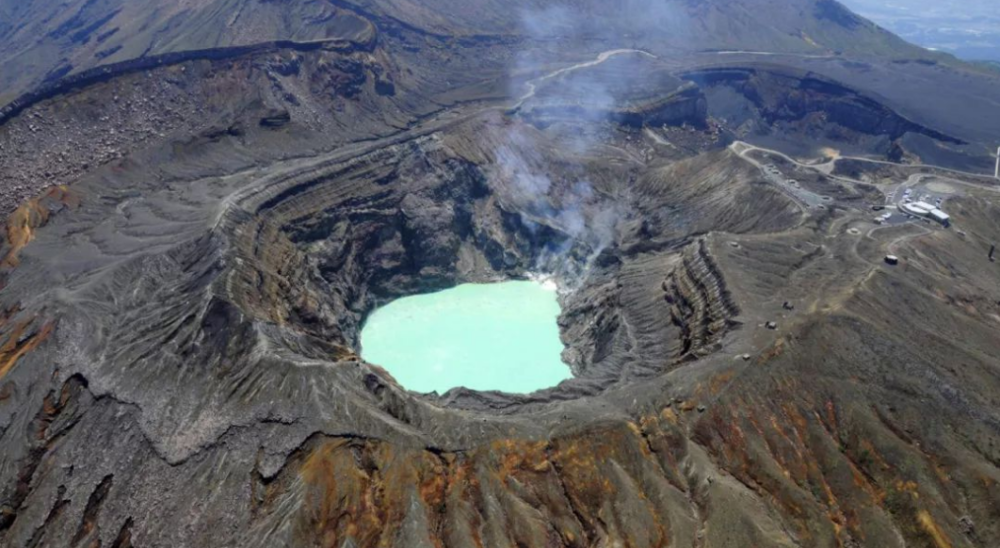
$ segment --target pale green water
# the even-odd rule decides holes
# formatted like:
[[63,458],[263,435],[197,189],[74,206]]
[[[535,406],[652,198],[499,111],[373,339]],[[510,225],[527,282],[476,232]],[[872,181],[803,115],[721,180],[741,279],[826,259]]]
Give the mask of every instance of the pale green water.
[[496,390],[513,393],[526,393],[553,386],[572,376],[569,368],[561,360],[562,345],[557,324],[560,309],[555,291],[532,281],[512,281],[492,284],[468,284],[440,292],[398,299],[372,313],[363,328],[361,336],[362,356],[366,361],[384,367],[406,388],[418,392],[443,392],[459,386],[477,390]]

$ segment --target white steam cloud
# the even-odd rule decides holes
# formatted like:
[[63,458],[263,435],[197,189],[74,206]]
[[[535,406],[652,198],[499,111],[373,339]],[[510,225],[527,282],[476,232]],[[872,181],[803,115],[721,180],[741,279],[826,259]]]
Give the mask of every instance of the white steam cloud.
[[[511,112],[519,111],[544,91],[544,101],[569,107],[586,101],[586,107],[573,110],[577,122],[604,123],[617,105],[616,92],[634,85],[642,85],[645,71],[638,61],[653,55],[633,47],[634,38],[623,34],[621,29],[663,29],[675,25],[679,19],[674,5],[662,0],[627,0],[623,3],[593,3],[589,11],[567,6],[557,5],[521,13],[521,25],[528,47],[518,55],[512,71],[510,96],[518,99]],[[496,163],[492,178],[519,211],[524,225],[533,230],[543,224],[565,234],[567,239],[561,247],[544,251],[535,269],[556,276],[565,287],[573,287],[583,281],[597,258],[605,249],[615,244],[620,223],[627,215],[627,207],[620,201],[599,195],[584,175],[574,178],[567,174],[584,170],[552,165],[556,160],[537,148],[538,140],[532,129],[522,124],[499,124],[490,136]],[[560,152],[570,156],[589,157],[603,142],[589,130],[559,135]],[[553,65],[551,60],[572,57],[563,53],[593,51],[593,56],[574,65]],[[612,59],[625,69],[616,70],[614,78],[599,70],[588,70]],[[576,260],[567,260],[571,253]]]

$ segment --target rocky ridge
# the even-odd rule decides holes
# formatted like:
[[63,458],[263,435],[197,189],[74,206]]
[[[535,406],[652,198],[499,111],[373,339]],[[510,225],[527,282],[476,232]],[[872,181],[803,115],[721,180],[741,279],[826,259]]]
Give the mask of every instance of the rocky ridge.
[[[639,100],[689,89],[686,116],[644,117],[632,124],[608,115],[538,118],[520,110],[503,74],[521,59],[503,38],[449,40],[360,9],[377,33],[370,48],[254,51],[229,59],[191,59],[113,77],[36,102],[0,126],[8,174],[31,173],[30,189],[5,226],[0,253],[0,543],[13,546],[965,546],[993,546],[999,537],[996,305],[1000,295],[982,245],[997,238],[995,189],[986,179],[919,166],[878,164],[902,178],[934,174],[967,191],[948,199],[960,232],[907,224],[875,230],[866,201],[888,189],[878,180],[843,195],[831,191],[851,179],[814,169],[809,188],[831,198],[812,206],[758,167],[779,157],[727,145],[746,134],[713,114],[727,96],[702,83],[656,86]],[[415,394],[357,355],[357,329],[370,309],[392,298],[466,282],[525,277],[531,273],[553,274],[564,289],[560,327],[575,379],[526,396],[456,390],[444,394]],[[763,79],[776,96],[808,96],[776,114],[760,103],[759,129],[780,134],[788,120],[823,120],[843,114],[844,95],[788,76]],[[885,104],[848,98],[875,122],[829,132],[834,144],[880,154],[881,132],[903,118]],[[590,63],[590,57],[534,65],[528,79]],[[602,73],[599,63],[566,72],[579,82]],[[62,185],[43,192],[45,169],[58,170]],[[699,67],[669,65],[656,65],[675,79]],[[68,159],[48,169],[36,150]],[[761,100],[753,86],[737,85],[745,101]],[[899,269],[883,265],[888,251],[903,257]]]

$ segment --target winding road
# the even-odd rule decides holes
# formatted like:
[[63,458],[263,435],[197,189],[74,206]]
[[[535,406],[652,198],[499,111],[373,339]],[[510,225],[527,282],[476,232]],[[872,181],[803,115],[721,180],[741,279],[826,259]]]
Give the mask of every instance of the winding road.
[[[954,174],[984,179],[996,180],[991,174],[970,172],[929,164],[906,164],[857,156],[838,156],[820,164],[811,164],[803,163],[779,151],[758,146],[742,141],[736,141],[730,146],[745,148],[744,152],[756,150],[781,157],[797,166],[817,170],[830,176],[836,163],[842,160],[849,160],[906,168],[928,168]],[[738,149],[737,153],[742,154]]]
[[838,57],[834,54],[810,54],[802,53],[780,52],[757,51],[739,50],[724,50],[722,51],[703,51],[702,54],[721,55],[742,55],[765,56],[779,56],[794,57],[814,59],[825,59]]
[[527,91],[510,110],[515,111],[519,110],[527,100],[531,99],[536,93],[538,84],[557,77],[574,71],[599,65],[600,64],[615,56],[632,53],[639,54],[655,59],[656,56],[646,51],[633,49],[616,49],[606,51],[599,54],[594,60],[583,62],[556,70],[526,83]]

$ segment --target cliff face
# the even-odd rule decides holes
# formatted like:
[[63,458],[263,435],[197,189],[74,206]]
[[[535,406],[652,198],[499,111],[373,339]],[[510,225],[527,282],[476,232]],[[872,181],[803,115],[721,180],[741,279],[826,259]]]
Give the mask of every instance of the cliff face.
[[[606,36],[533,42],[505,35],[440,34],[442,28],[473,20],[468,7],[383,2],[362,7],[336,3],[337,18],[357,18],[368,34],[309,44],[296,35],[246,48],[219,48],[133,61],[49,87],[10,110],[0,126],[0,182],[13,189],[0,242],[0,546],[659,547],[990,547],[1000,544],[999,290],[986,243],[998,240],[999,201],[987,179],[927,166],[783,157],[735,139],[823,137],[823,144],[875,154],[913,138],[973,155],[982,144],[911,121],[875,94],[816,76],[724,58],[670,57]],[[358,328],[373,307],[401,295],[540,272],[554,274],[562,286],[560,328],[574,379],[527,396],[455,389],[446,394],[412,394],[383,369],[358,358]],[[907,222],[878,228],[869,213],[904,181],[946,189],[956,231]],[[832,3],[808,4],[843,30],[868,28]],[[329,4],[266,2],[255,15],[332,9]],[[682,4],[690,12],[719,10],[712,4]],[[887,252],[902,258],[895,268],[881,262]],[[501,13],[488,4],[478,25]],[[195,2],[183,18],[215,5]]]

